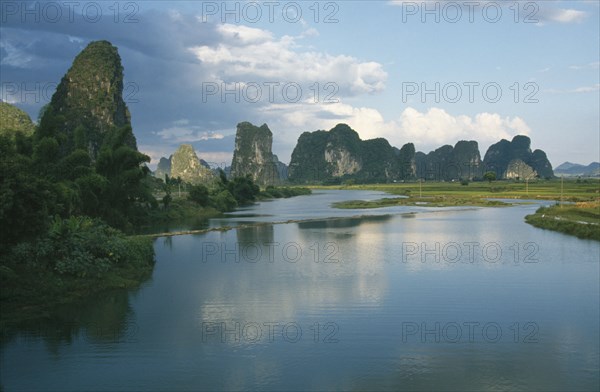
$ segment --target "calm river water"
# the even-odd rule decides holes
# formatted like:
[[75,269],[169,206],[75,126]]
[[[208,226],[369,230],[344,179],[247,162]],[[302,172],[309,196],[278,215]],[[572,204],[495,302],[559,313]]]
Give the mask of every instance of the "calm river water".
[[[202,223],[207,226],[260,224],[228,231],[156,239],[156,265],[152,278],[135,291],[115,291],[76,305],[58,309],[48,320],[3,338],[1,347],[0,382],[3,390],[397,390],[599,390],[600,243],[538,229],[524,223],[524,215],[534,212],[538,205],[521,205],[505,208],[457,208],[395,207],[373,210],[338,210],[330,208],[331,201],[381,198],[382,193],[366,191],[316,191],[313,195],[259,203],[218,220]],[[303,219],[311,221],[268,224]]]

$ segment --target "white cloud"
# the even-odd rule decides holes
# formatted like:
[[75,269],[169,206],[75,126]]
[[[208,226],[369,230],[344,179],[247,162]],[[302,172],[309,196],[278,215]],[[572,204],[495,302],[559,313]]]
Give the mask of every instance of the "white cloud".
[[453,144],[460,139],[475,140],[482,143],[490,143],[505,138],[509,139],[516,134],[528,134],[531,130],[524,120],[518,117],[502,117],[496,113],[479,113],[472,117],[464,115],[454,116],[439,108],[432,108],[425,112],[420,112],[413,108],[406,108],[401,115],[398,128],[405,138],[418,144],[431,145]]
[[544,21],[552,21],[560,23],[579,23],[583,21],[588,15],[586,12],[573,9],[564,9],[558,8],[540,7],[540,20]]
[[545,93],[556,94],[571,94],[584,93],[595,92],[600,91],[600,84],[594,84],[596,85],[588,86],[583,86],[571,89],[550,89],[544,90]]
[[167,146],[163,146],[152,144],[142,144],[138,146],[138,150],[144,154],[149,156],[152,159],[148,165],[152,170],[155,170],[160,158],[165,157],[169,157],[174,151],[171,147]]
[[32,63],[35,59],[34,55],[29,54],[25,51],[15,47],[9,42],[4,40],[0,42],[0,50],[4,50],[6,54],[0,60],[0,65],[6,65],[19,68],[30,68]]
[[[149,156],[152,159],[148,165],[152,170],[155,170],[157,165],[161,158],[167,158],[173,154],[176,150],[178,146],[168,145],[143,144],[138,146],[139,151]],[[196,154],[200,160],[201,158],[214,168],[219,167],[223,169],[231,164],[233,153],[232,151],[221,152],[215,151],[204,151],[198,150],[197,146],[195,146]]]
[[583,65],[573,65],[569,66],[569,69],[576,70],[598,69],[600,68],[600,62],[594,62]]
[[[446,144],[454,145],[458,140],[475,140],[479,142],[480,150],[483,155],[489,145],[503,138],[509,139],[519,134],[531,134],[531,129],[521,117],[504,117],[497,113],[479,113],[473,116],[451,114],[440,108],[431,108],[425,112],[421,112],[411,107],[406,108],[396,119],[386,120],[377,109],[365,107],[354,107],[345,103],[325,104],[317,104],[299,103],[294,105],[275,104],[263,109],[273,120],[269,125],[273,131],[275,142],[285,140],[295,144],[297,136],[304,131],[314,131],[318,129],[330,129],[338,123],[346,123],[358,132],[362,139],[384,137],[394,146],[399,147],[408,142],[413,142],[418,150],[426,152]],[[290,145],[290,153],[294,145]]]
[[230,166],[232,161],[233,156],[233,152],[214,152],[200,151],[196,151],[198,158],[202,159],[208,163],[211,167],[225,169],[226,166]]
[[[195,55],[218,81],[233,82],[243,81],[257,82],[266,81],[281,83],[292,82],[300,84],[305,89],[309,89],[315,82],[324,83],[335,81],[341,93],[351,95],[378,92],[384,90],[387,74],[378,62],[363,62],[354,57],[343,55],[332,55],[323,52],[309,51],[300,51],[297,43],[298,37],[284,36],[276,40],[270,32],[260,29],[228,24],[223,24],[217,29],[221,40],[216,44],[190,47],[189,51]],[[309,30],[303,34],[315,34]]]
[[164,129],[155,133],[162,138],[160,139],[166,140],[171,143],[182,143],[189,142],[204,141],[214,139],[223,139],[224,135],[215,132],[199,131],[192,129],[196,127],[187,127],[175,126]]

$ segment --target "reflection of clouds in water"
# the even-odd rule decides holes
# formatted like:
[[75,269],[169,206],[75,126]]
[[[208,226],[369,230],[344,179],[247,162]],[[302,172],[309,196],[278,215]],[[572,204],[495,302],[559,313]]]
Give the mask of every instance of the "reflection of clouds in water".
[[[213,279],[206,279],[202,292],[203,297],[198,316],[199,323],[237,320],[241,322],[293,322],[307,312],[322,319],[333,309],[337,312],[347,306],[362,304],[375,305],[381,301],[386,291],[387,279],[383,272],[383,226],[379,223],[390,218],[378,217],[362,219],[349,219],[313,222],[277,226],[278,230],[274,232],[273,225],[239,229],[225,239],[226,249],[232,249],[238,242],[239,262],[226,262]],[[285,245],[292,242],[301,250],[302,256],[293,262],[287,261],[282,254]],[[256,254],[254,248],[259,247],[261,257],[254,262],[245,261],[244,243],[253,248],[252,257]],[[295,250],[290,250],[291,257],[295,259]],[[275,257],[269,258],[274,251]]]

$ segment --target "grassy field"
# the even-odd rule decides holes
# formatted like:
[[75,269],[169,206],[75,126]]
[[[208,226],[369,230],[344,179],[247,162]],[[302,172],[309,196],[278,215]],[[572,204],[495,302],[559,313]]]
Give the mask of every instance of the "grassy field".
[[[491,183],[485,182],[472,182],[467,185],[462,185],[458,182],[424,182],[420,184],[416,182],[387,184],[373,184],[342,186],[313,186],[312,189],[342,189],[365,190],[376,190],[385,192],[395,195],[403,195],[413,197],[453,197],[465,199],[497,198],[559,200],[561,199],[561,180],[541,180],[527,183],[523,182],[495,181]],[[594,201],[600,198],[600,179],[591,179],[586,182],[578,183],[574,180],[565,180],[562,186],[562,200],[566,202],[575,202]]]
[[600,241],[600,202],[580,202],[573,205],[556,205],[548,207],[542,207],[537,210],[535,214],[525,216],[526,222],[540,228],[552,230],[574,235],[580,238],[589,239]]
[[333,203],[333,207],[343,209],[365,209],[404,205],[409,206],[438,207],[463,206],[474,206],[495,207],[508,206],[511,204],[505,202],[480,198],[453,196],[422,196],[424,197],[392,198],[386,198],[370,201],[356,200]]
[[351,209],[374,208],[401,205],[416,205],[437,207],[456,206],[479,206],[490,207],[505,206],[509,204],[487,199],[533,199],[558,201],[556,206],[539,208],[536,213],[526,217],[526,222],[536,227],[557,231],[582,238],[600,240],[600,180],[595,179],[585,181],[567,180],[535,181],[527,184],[523,182],[496,181],[491,183],[483,182],[473,182],[466,185],[451,182],[445,183],[434,182],[426,183],[377,184],[340,186],[316,186],[312,189],[333,189],[374,190],[386,192],[390,194],[408,196],[404,198],[386,198],[370,201],[357,200],[335,203],[334,207]]

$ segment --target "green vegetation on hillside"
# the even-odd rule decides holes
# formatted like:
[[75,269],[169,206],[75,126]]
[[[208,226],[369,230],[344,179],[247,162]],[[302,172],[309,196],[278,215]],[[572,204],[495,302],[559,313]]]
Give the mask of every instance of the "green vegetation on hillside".
[[[240,206],[248,205],[256,201],[279,198],[286,198],[313,193],[310,189],[298,187],[283,187],[267,186],[262,192],[249,176],[227,179],[221,170],[219,179],[205,184],[194,185],[185,183],[179,183],[179,179],[166,178],[168,182],[163,184],[162,180],[154,179],[159,186],[154,189],[160,191],[163,199],[163,208],[155,209],[150,212],[148,224],[163,222],[181,222],[201,218],[205,219],[218,216],[225,212],[229,212]],[[166,204],[164,202],[165,198],[170,201]],[[181,193],[177,189],[184,189]]]
[[[124,235],[145,220],[151,210],[157,208],[158,204],[147,185],[149,157],[139,152],[130,124],[128,111],[122,97],[123,70],[117,49],[106,41],[91,42],[76,58],[72,66],[59,84],[50,102],[42,112],[40,124],[30,133],[22,131],[13,136],[10,132],[0,132],[0,273],[2,311],[0,321],[3,325],[9,319],[25,319],[39,316],[39,311],[47,310],[59,303],[75,301],[82,296],[112,288],[137,286],[150,276],[154,259],[153,243],[147,239]],[[8,119],[12,121],[11,113],[20,119],[18,110],[2,103],[2,115],[9,113]]]
[[14,138],[17,134],[21,134],[25,136],[30,136],[33,134],[35,127],[28,114],[16,107],[0,100],[0,135],[8,135]]

